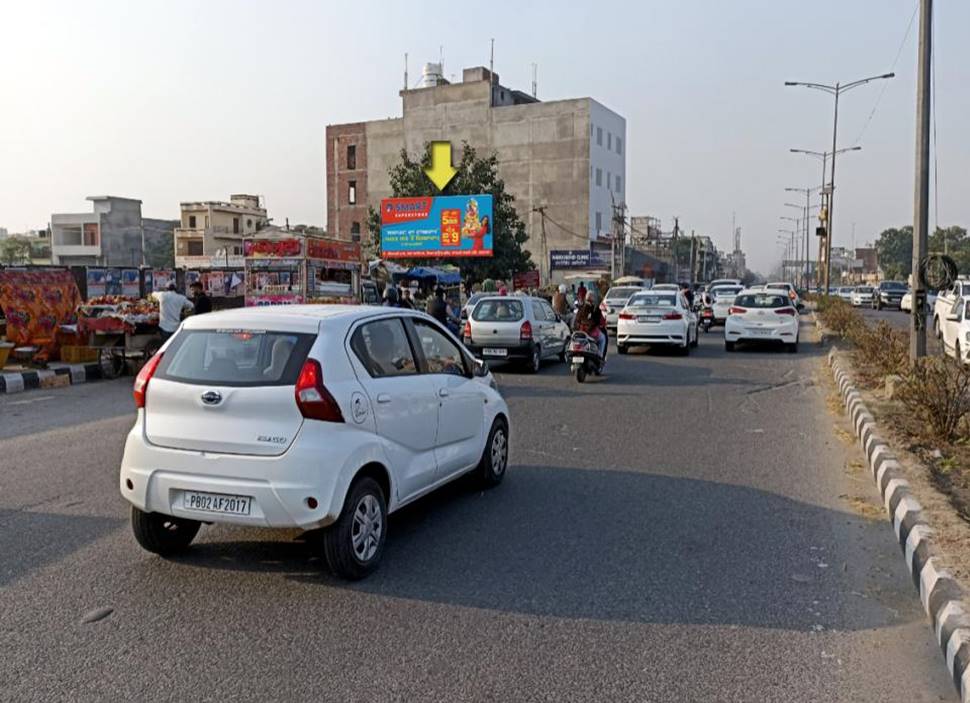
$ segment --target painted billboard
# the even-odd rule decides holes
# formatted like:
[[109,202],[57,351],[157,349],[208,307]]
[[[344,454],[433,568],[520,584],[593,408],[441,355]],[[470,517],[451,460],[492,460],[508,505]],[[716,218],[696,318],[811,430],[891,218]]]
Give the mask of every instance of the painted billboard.
[[489,195],[460,195],[433,197],[392,198],[381,200],[381,244],[382,256],[387,259],[403,258],[488,257],[493,256],[493,197]]

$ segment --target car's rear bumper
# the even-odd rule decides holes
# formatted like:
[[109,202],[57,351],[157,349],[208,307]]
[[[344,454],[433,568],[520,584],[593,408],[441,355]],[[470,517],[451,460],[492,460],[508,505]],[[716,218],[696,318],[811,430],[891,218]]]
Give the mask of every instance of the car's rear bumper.
[[[519,360],[531,359],[536,346],[535,342],[530,342],[522,344],[512,345],[505,343],[483,344],[478,344],[470,342],[466,342],[465,347],[475,356],[488,361]],[[485,349],[502,349],[506,351],[506,355],[484,354]]]
[[[725,340],[732,342],[771,342],[794,343],[798,337],[798,324],[797,320],[792,324],[781,325],[774,327],[756,327],[752,325],[745,325],[740,322],[729,321],[725,324]],[[756,329],[765,331],[764,333],[752,331]]]
[[616,340],[617,344],[668,345],[682,346],[685,344],[686,328],[674,328],[660,324],[653,325],[643,324],[624,324],[617,329]]

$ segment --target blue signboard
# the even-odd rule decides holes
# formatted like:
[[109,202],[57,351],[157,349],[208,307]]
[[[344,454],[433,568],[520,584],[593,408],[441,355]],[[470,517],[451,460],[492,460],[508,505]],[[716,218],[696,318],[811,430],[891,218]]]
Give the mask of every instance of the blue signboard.
[[489,257],[493,255],[493,199],[491,195],[461,195],[457,196],[393,198],[381,200],[381,251],[384,259],[432,257]]
[[589,268],[590,264],[590,249],[577,249],[575,250],[550,250],[550,261],[551,269],[582,269]]

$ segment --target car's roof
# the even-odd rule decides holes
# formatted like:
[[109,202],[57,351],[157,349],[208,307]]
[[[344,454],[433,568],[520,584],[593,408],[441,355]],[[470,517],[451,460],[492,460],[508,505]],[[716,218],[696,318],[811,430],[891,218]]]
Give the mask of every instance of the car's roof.
[[223,310],[187,318],[182,325],[187,329],[250,328],[283,329],[299,332],[316,332],[322,321],[341,323],[348,325],[361,319],[395,313],[425,316],[423,312],[402,308],[395,308],[359,305],[307,304],[300,305],[256,306]]

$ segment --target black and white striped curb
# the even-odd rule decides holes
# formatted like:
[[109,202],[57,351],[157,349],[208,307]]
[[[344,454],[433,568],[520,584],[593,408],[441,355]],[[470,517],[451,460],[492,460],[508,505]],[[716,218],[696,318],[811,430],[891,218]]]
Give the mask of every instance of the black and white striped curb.
[[101,379],[101,369],[98,363],[72,364],[52,365],[47,369],[0,373],[0,394],[7,393],[14,393],[46,387],[47,379],[57,376],[68,376],[71,385]]
[[828,357],[842,399],[865,454],[871,472],[875,480],[924,608],[931,621],[937,641],[943,652],[948,669],[964,703],[970,703],[970,609],[963,604],[964,592],[956,580],[942,565],[942,559],[933,542],[934,531],[929,525],[921,506],[912,493],[896,456],[878,433],[874,419],[838,359],[837,350],[832,350]]

